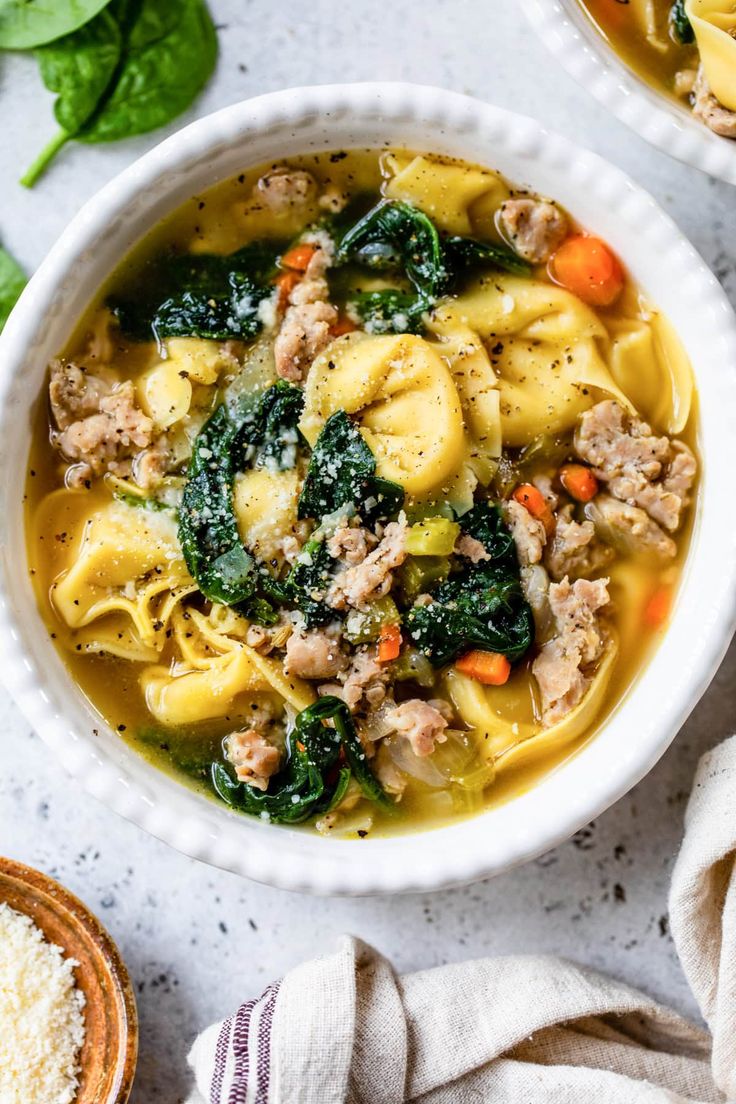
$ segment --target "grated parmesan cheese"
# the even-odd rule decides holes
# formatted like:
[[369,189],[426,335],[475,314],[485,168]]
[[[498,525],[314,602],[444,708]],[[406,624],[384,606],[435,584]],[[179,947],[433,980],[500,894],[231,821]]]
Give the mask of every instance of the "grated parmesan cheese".
[[73,969],[79,963],[63,956],[62,949],[45,941],[42,933],[28,917],[0,902],[0,1101],[4,1104],[72,1104],[77,1095],[79,1066],[78,1060],[85,1033],[83,1010],[85,996],[76,986]]

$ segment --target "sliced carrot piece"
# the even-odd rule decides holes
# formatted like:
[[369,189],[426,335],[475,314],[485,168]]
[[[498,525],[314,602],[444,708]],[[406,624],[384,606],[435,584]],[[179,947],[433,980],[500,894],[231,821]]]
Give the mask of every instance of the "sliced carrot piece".
[[278,310],[284,310],[288,304],[290,295],[295,286],[300,282],[301,276],[295,271],[289,271],[280,274],[275,281],[278,291]]
[[595,306],[609,306],[620,296],[624,285],[624,273],[619,261],[605,243],[599,239],[585,234],[569,236],[562,244],[550,261],[550,274],[553,279],[588,304]]
[[656,588],[649,598],[644,608],[643,620],[646,626],[653,629],[661,628],[668,618],[672,603],[672,586],[663,585]]
[[502,654],[481,650],[472,650],[456,661],[455,666],[457,670],[471,678],[485,685],[501,686],[507,682],[511,671],[511,665],[507,657]]
[[302,273],[306,271],[310,261],[318,249],[314,244],[308,243],[302,243],[294,246],[281,256],[280,262],[283,267],[295,270]]
[[589,467],[579,464],[570,463],[562,466],[559,471],[560,482],[570,496],[580,502],[588,502],[598,493],[599,485],[597,479]]
[[549,504],[537,487],[529,483],[525,483],[518,486],[514,491],[512,497],[523,506],[536,519],[541,521],[548,536],[554,531],[555,525],[554,518]]
[[378,663],[384,663],[390,662],[398,658],[400,652],[402,640],[401,632],[399,624],[395,623],[386,623],[381,626],[378,648]]
[[346,316],[342,316],[336,323],[330,327],[330,335],[334,337],[338,337],[355,331],[358,327]]

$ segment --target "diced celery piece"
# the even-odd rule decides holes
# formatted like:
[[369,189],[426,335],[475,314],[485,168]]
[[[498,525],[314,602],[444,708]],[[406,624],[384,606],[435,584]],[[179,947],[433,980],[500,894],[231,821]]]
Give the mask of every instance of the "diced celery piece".
[[431,663],[424,655],[415,648],[407,647],[402,652],[398,659],[392,664],[391,671],[392,676],[395,681],[413,681],[426,688],[431,688],[435,682],[435,673]]
[[398,579],[405,598],[410,601],[426,591],[434,584],[446,578],[449,573],[450,563],[448,557],[438,556],[424,556],[417,558],[409,556],[398,571]]
[[394,600],[389,596],[385,596],[372,603],[366,611],[352,611],[345,622],[345,637],[351,644],[363,644],[379,639],[382,624],[399,623],[400,615]]
[[416,556],[449,556],[452,552],[460,532],[460,527],[458,523],[443,517],[430,517],[413,525],[407,530],[405,540],[405,547],[408,554]]

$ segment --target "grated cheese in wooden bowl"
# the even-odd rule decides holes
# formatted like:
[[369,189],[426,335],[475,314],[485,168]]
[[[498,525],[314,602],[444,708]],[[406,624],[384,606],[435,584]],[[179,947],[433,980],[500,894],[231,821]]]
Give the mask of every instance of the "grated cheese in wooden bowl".
[[47,942],[39,928],[27,916],[0,902],[0,1103],[5,1104],[72,1104],[77,1096],[80,1052],[85,1034],[83,1009],[85,1002],[84,994],[76,987],[74,975],[75,960],[63,957],[62,949]]

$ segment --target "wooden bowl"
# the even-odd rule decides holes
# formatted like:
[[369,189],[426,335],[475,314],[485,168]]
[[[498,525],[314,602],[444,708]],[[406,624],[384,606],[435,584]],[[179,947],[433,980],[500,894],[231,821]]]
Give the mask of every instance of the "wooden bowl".
[[74,1104],[126,1104],[132,1087],[137,1057],[138,1029],[136,1003],[127,970],[112,939],[97,919],[80,900],[58,883],[40,872],[16,862],[0,857],[0,900],[15,910],[28,916],[43,933],[47,941],[60,947],[80,964],[75,969],[76,983],[87,999],[84,1010],[86,1034],[80,1057],[80,1086]]

